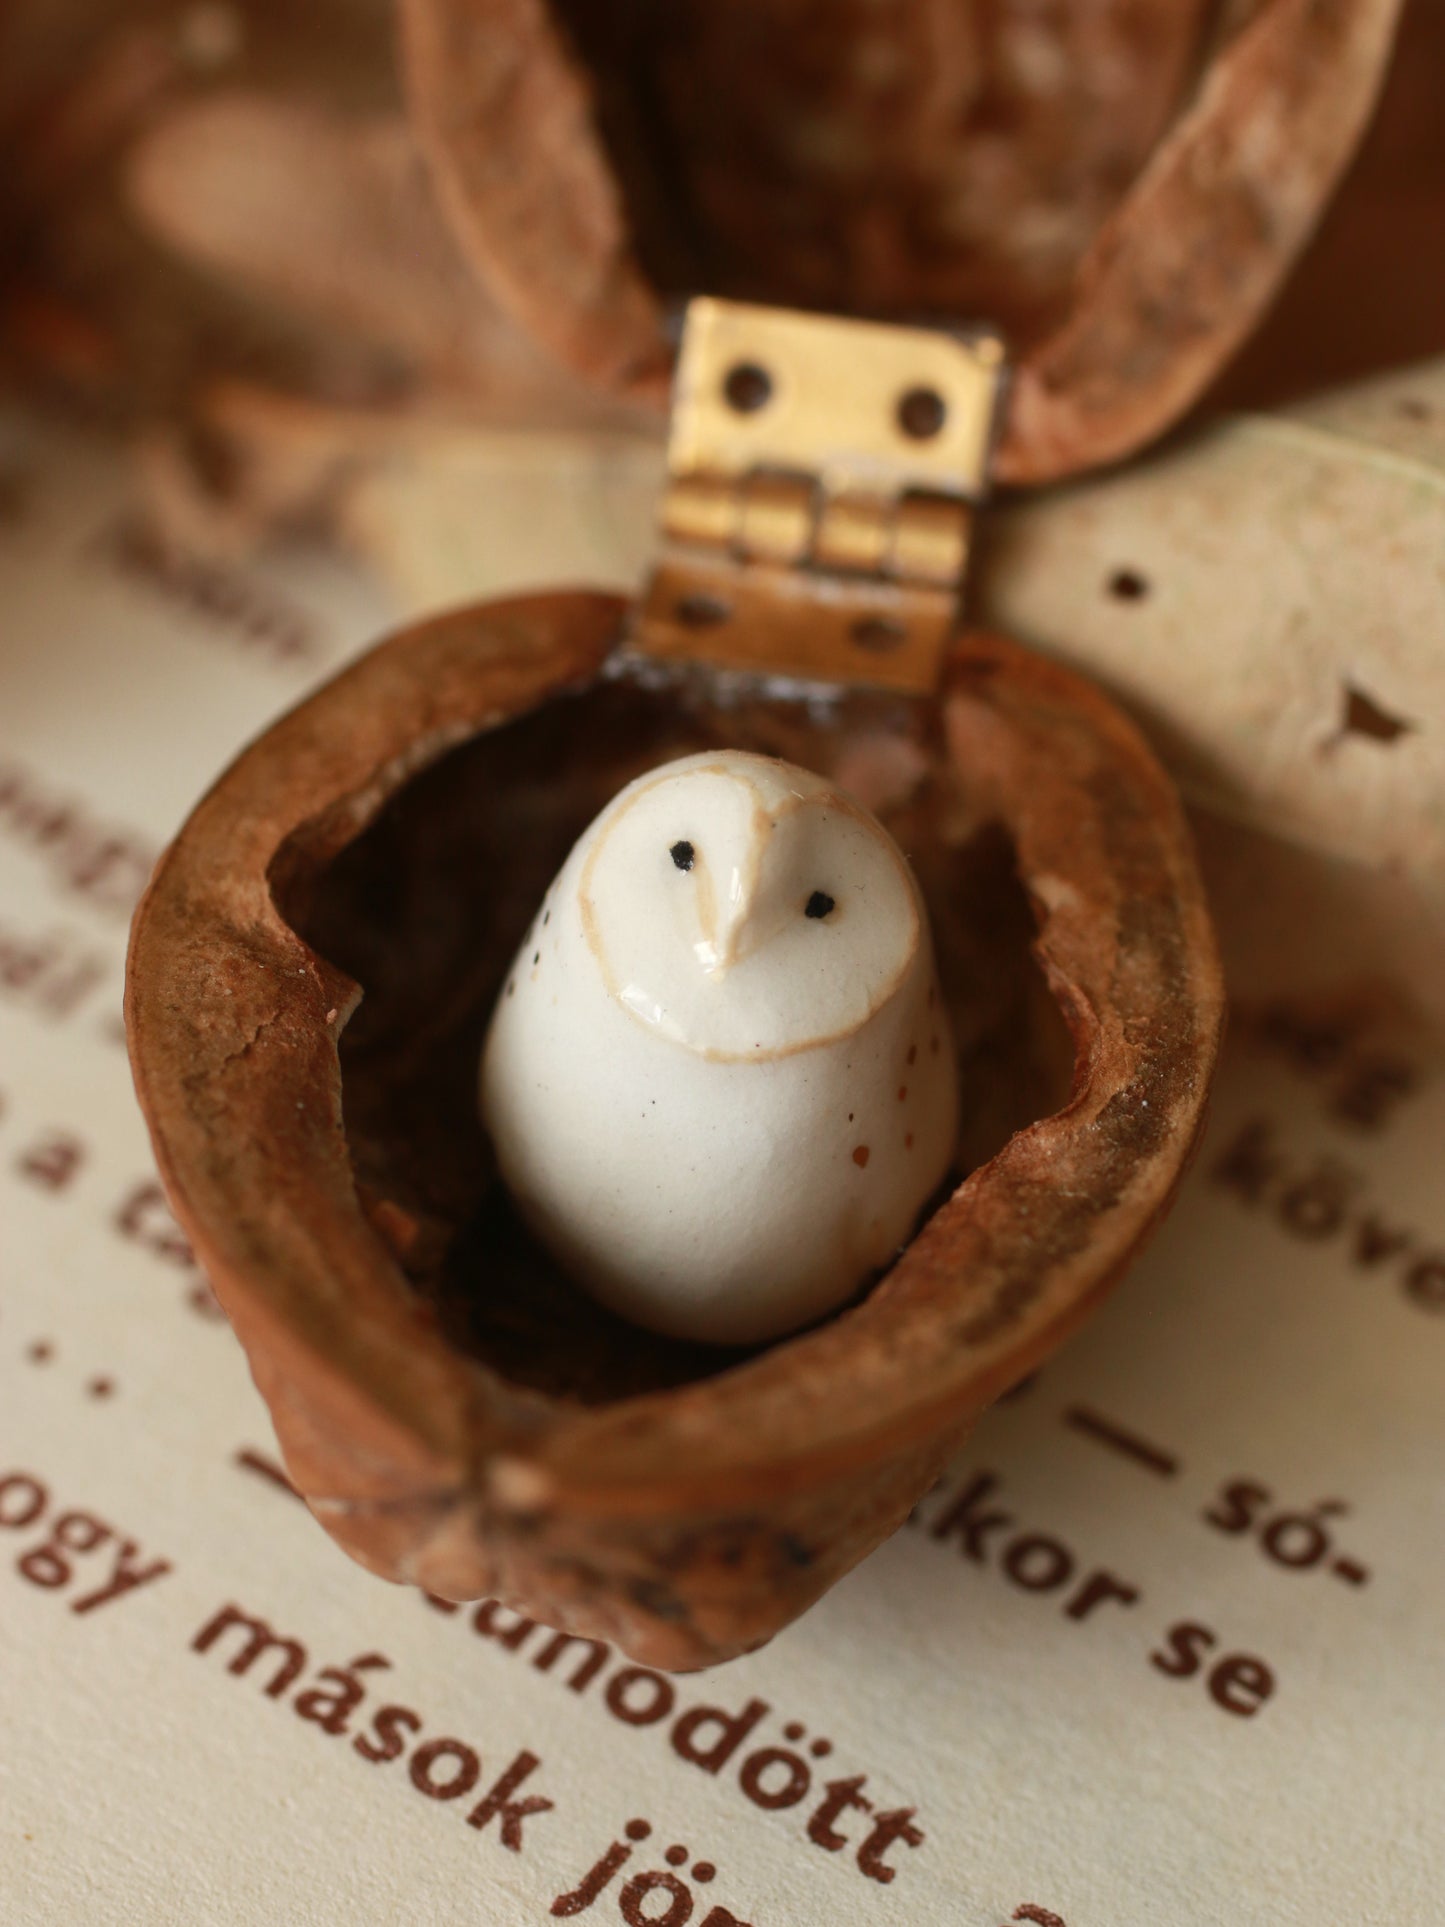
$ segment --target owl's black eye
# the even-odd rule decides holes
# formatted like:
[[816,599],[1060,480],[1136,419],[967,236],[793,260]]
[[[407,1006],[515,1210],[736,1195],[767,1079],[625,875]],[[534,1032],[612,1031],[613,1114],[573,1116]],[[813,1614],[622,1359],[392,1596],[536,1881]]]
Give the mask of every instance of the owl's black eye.
[[821,891],[814,891],[810,896],[805,906],[805,915],[811,919],[824,919],[835,909],[835,898]]
[[671,846],[670,855],[675,866],[682,871],[691,871],[695,857],[694,847],[690,841],[680,840]]

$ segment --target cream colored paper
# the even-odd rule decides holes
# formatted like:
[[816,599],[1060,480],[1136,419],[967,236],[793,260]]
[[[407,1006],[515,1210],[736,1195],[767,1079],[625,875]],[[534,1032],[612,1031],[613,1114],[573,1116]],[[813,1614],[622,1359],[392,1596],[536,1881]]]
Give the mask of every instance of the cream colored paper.
[[[137,533],[119,464],[82,440],[10,423],[0,444],[0,1906],[5,1922],[537,1923],[551,1919],[615,1842],[619,1869],[577,1919],[703,1926],[1196,1927],[1220,1923],[1431,1923],[1444,1917],[1445,1515],[1439,1494],[1445,1343],[1445,1077],[1431,1041],[1382,1026],[1372,1005],[1328,1013],[1284,1002],[1241,1014],[1208,1140],[1175,1216],[1115,1298],[1057,1361],[989,1417],[918,1519],[769,1649],[715,1673],[670,1682],[552,1639],[504,1612],[446,1611],[348,1565],[279,1481],[267,1416],[159,1201],[116,1027],[127,908],[148,858],[234,747],[367,640],[388,617],[379,592],[321,559],[255,569],[170,565]],[[550,560],[536,546],[536,490],[479,489],[468,516],[478,554],[538,555],[538,580],[622,567],[605,531],[619,480],[600,460],[591,493],[573,470]],[[291,1640],[235,1672],[247,1644],[229,1606]],[[548,1810],[486,1812],[486,1794],[511,1772],[500,1801],[541,1798]]]

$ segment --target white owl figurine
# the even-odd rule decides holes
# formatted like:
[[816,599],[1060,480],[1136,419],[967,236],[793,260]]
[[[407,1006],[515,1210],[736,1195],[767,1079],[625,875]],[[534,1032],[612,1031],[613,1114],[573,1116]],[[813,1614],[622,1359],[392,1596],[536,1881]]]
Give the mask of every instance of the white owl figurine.
[[781,761],[739,751],[686,756],[633,781],[589,825],[550,888],[498,1000],[481,1062],[481,1106],[505,1182],[534,1231],[582,1286],[634,1323],[674,1335],[719,1343],[759,1343],[808,1323],[848,1299],[874,1270],[887,1264],[949,1167],[957,1123],[956,1067],[922,897],[902,852],[872,815],[824,779]]

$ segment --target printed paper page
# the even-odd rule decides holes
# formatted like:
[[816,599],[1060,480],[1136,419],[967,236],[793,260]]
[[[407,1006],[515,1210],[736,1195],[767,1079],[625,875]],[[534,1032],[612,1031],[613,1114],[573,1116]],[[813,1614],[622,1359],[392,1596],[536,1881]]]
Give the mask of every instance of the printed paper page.
[[[379,590],[320,556],[243,569],[168,561],[134,516],[121,463],[83,440],[13,423],[0,446],[0,1726],[0,1893],[6,1922],[618,1923],[705,1927],[1203,1927],[1212,1923],[1426,1923],[1441,1918],[1445,1541],[1439,1477],[1445,1337],[1445,1077],[1434,1045],[1288,1003],[1239,1015],[1205,1144],[1174,1217],[1083,1336],[991,1414],[911,1524],[765,1651],[705,1675],[667,1678],[490,1603],[454,1608],[372,1578],[341,1556],[286,1485],[264,1406],[156,1185],[117,1018],[128,915],[157,849],[235,748],[380,631],[389,615]],[[502,487],[474,516],[505,559],[509,502]]]

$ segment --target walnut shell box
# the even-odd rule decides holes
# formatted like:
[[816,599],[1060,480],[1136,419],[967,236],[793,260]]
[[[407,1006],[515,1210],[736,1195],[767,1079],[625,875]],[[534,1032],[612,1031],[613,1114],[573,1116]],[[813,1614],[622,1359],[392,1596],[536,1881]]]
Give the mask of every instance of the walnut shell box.
[[[458,1601],[490,1595],[665,1669],[704,1667],[767,1641],[900,1524],[986,1407],[1079,1326],[1168,1207],[1200,1128],[1224,1013],[1218,960],[1181,805],[1139,733],[1096,688],[1011,643],[957,630],[930,699],[838,685],[822,703],[740,688],[701,671],[632,674],[619,653],[629,612],[619,597],[576,592],[527,596],[441,616],[379,646],[268,731],[219,779],[163,858],[133,925],[126,1008],[135,1079],[169,1196],[247,1352],[294,1482],[330,1535],[370,1570]],[[977,113],[944,125],[933,95],[879,105],[860,79],[870,9],[842,6],[828,35],[723,0],[682,10],[651,39],[608,24],[613,10],[419,0],[403,10],[405,68],[442,206],[514,315],[591,380],[635,396],[660,392],[665,297],[694,285],[802,306],[1003,318],[1015,365],[994,471],[1013,483],[1075,473],[1148,441],[1191,402],[1263,309],[1362,131],[1390,42],[1392,6],[1268,1],[1217,49],[1204,48],[1202,6],[1155,8],[1125,112],[1102,119],[1084,95],[1100,50],[1072,26],[1079,85],[1046,105],[984,60]],[[777,754],[836,778],[875,809],[909,854],[930,907],[967,1101],[955,1178],[894,1264],[860,1299],[813,1328],[748,1354],[689,1345],[632,1329],[584,1297],[526,1236],[495,1177],[474,1094],[480,1041],[506,965],[573,838],[626,780],[669,757],[720,744]],[[924,8],[890,15],[898,87],[949,77],[988,9],[960,6],[957,46]],[[942,210],[990,145],[1021,198],[952,252]],[[1086,230],[1079,251],[1043,261],[1019,241],[1050,207]],[[868,235],[839,153],[869,156]],[[824,118],[833,143],[789,136]]]

